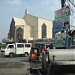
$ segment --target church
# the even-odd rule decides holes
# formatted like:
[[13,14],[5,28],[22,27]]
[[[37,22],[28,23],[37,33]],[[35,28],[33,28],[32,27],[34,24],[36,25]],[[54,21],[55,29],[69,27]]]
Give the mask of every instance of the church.
[[41,39],[46,38],[52,38],[53,34],[52,35],[53,21],[48,19],[47,19],[35,16],[32,15],[28,13],[28,11],[26,8],[25,13],[23,18],[12,17],[12,18],[9,31],[9,36],[8,34],[9,39],[13,39],[12,40],[17,42],[17,41],[26,39],[29,40]]

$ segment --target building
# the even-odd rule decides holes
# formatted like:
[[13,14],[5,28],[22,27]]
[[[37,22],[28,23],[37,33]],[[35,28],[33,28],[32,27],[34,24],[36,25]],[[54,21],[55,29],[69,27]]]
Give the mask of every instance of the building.
[[53,24],[52,20],[47,19],[34,16],[28,13],[27,8],[25,11],[25,14],[23,18],[22,19],[20,18],[13,17],[10,25],[9,35],[9,39],[13,39],[13,41],[17,41],[15,42],[25,39],[29,40],[34,39],[32,40],[37,39],[48,38],[52,38],[52,34],[53,36],[52,31]]

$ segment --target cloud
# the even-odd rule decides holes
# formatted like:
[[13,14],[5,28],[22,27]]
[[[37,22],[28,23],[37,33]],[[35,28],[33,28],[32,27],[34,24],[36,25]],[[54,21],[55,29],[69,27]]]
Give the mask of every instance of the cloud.
[[22,0],[7,0],[8,3],[13,4],[21,4]]
[[60,7],[61,3],[57,1],[59,1],[60,0],[56,0],[52,2],[52,0],[41,0],[36,2],[34,1],[32,6],[28,6],[30,7],[28,8],[32,14],[38,16],[43,17],[52,18],[53,20],[54,15],[56,10],[60,9],[61,5]]
[[[4,33],[2,34],[5,34],[0,36],[2,37],[2,38],[0,38],[1,39],[4,38],[4,36],[6,36],[7,33],[5,31],[9,32],[8,31],[11,19],[13,16],[17,17],[21,17],[22,19],[22,14],[24,17],[24,10],[27,9],[29,10],[29,13],[35,16],[46,18],[53,19],[54,17],[54,11],[60,8],[59,4],[62,4],[58,2],[61,0],[53,0],[55,1],[49,0],[0,0],[0,11],[1,9],[0,14],[0,20],[1,24],[0,22],[1,25],[0,26],[3,26],[1,27],[0,28],[0,34]],[[8,28],[3,28],[6,27]]]
[[22,0],[4,0],[0,1],[6,3],[4,4],[13,5],[17,5],[15,6],[20,5],[22,4]]

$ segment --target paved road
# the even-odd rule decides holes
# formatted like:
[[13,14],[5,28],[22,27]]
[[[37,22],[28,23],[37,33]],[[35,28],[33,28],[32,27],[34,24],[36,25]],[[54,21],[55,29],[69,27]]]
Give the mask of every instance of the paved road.
[[[0,75],[41,75],[41,74],[39,74],[37,69],[32,70],[31,73],[31,74],[28,73],[31,71],[27,71],[28,68],[30,68],[30,64],[29,59],[28,57],[16,57],[12,58],[6,57],[3,58],[3,56],[2,58],[0,54]],[[73,72],[70,73],[69,74],[70,70],[69,71],[67,67],[67,72],[60,75],[75,75],[75,72],[71,73]],[[46,75],[47,74],[43,74],[42,75]]]
[[28,71],[27,70],[30,66],[29,62],[28,57],[16,57],[12,58],[6,57],[3,58],[3,56],[2,58],[0,54],[0,75],[26,75],[24,74]]

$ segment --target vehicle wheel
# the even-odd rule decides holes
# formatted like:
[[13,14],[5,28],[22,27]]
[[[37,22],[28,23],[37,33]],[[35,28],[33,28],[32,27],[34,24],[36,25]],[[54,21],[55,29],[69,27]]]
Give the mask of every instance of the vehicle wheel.
[[46,64],[47,66],[46,61],[46,53],[44,51],[42,54],[42,72],[45,73],[47,72],[47,69]]
[[30,54],[27,53],[25,53],[24,56],[26,57]]
[[9,55],[10,58],[14,57],[14,55],[15,54],[11,53]]
[[31,59],[29,57],[29,62],[31,62]]
[[60,66],[50,64],[49,67],[47,75],[60,75],[60,74],[61,71]]

